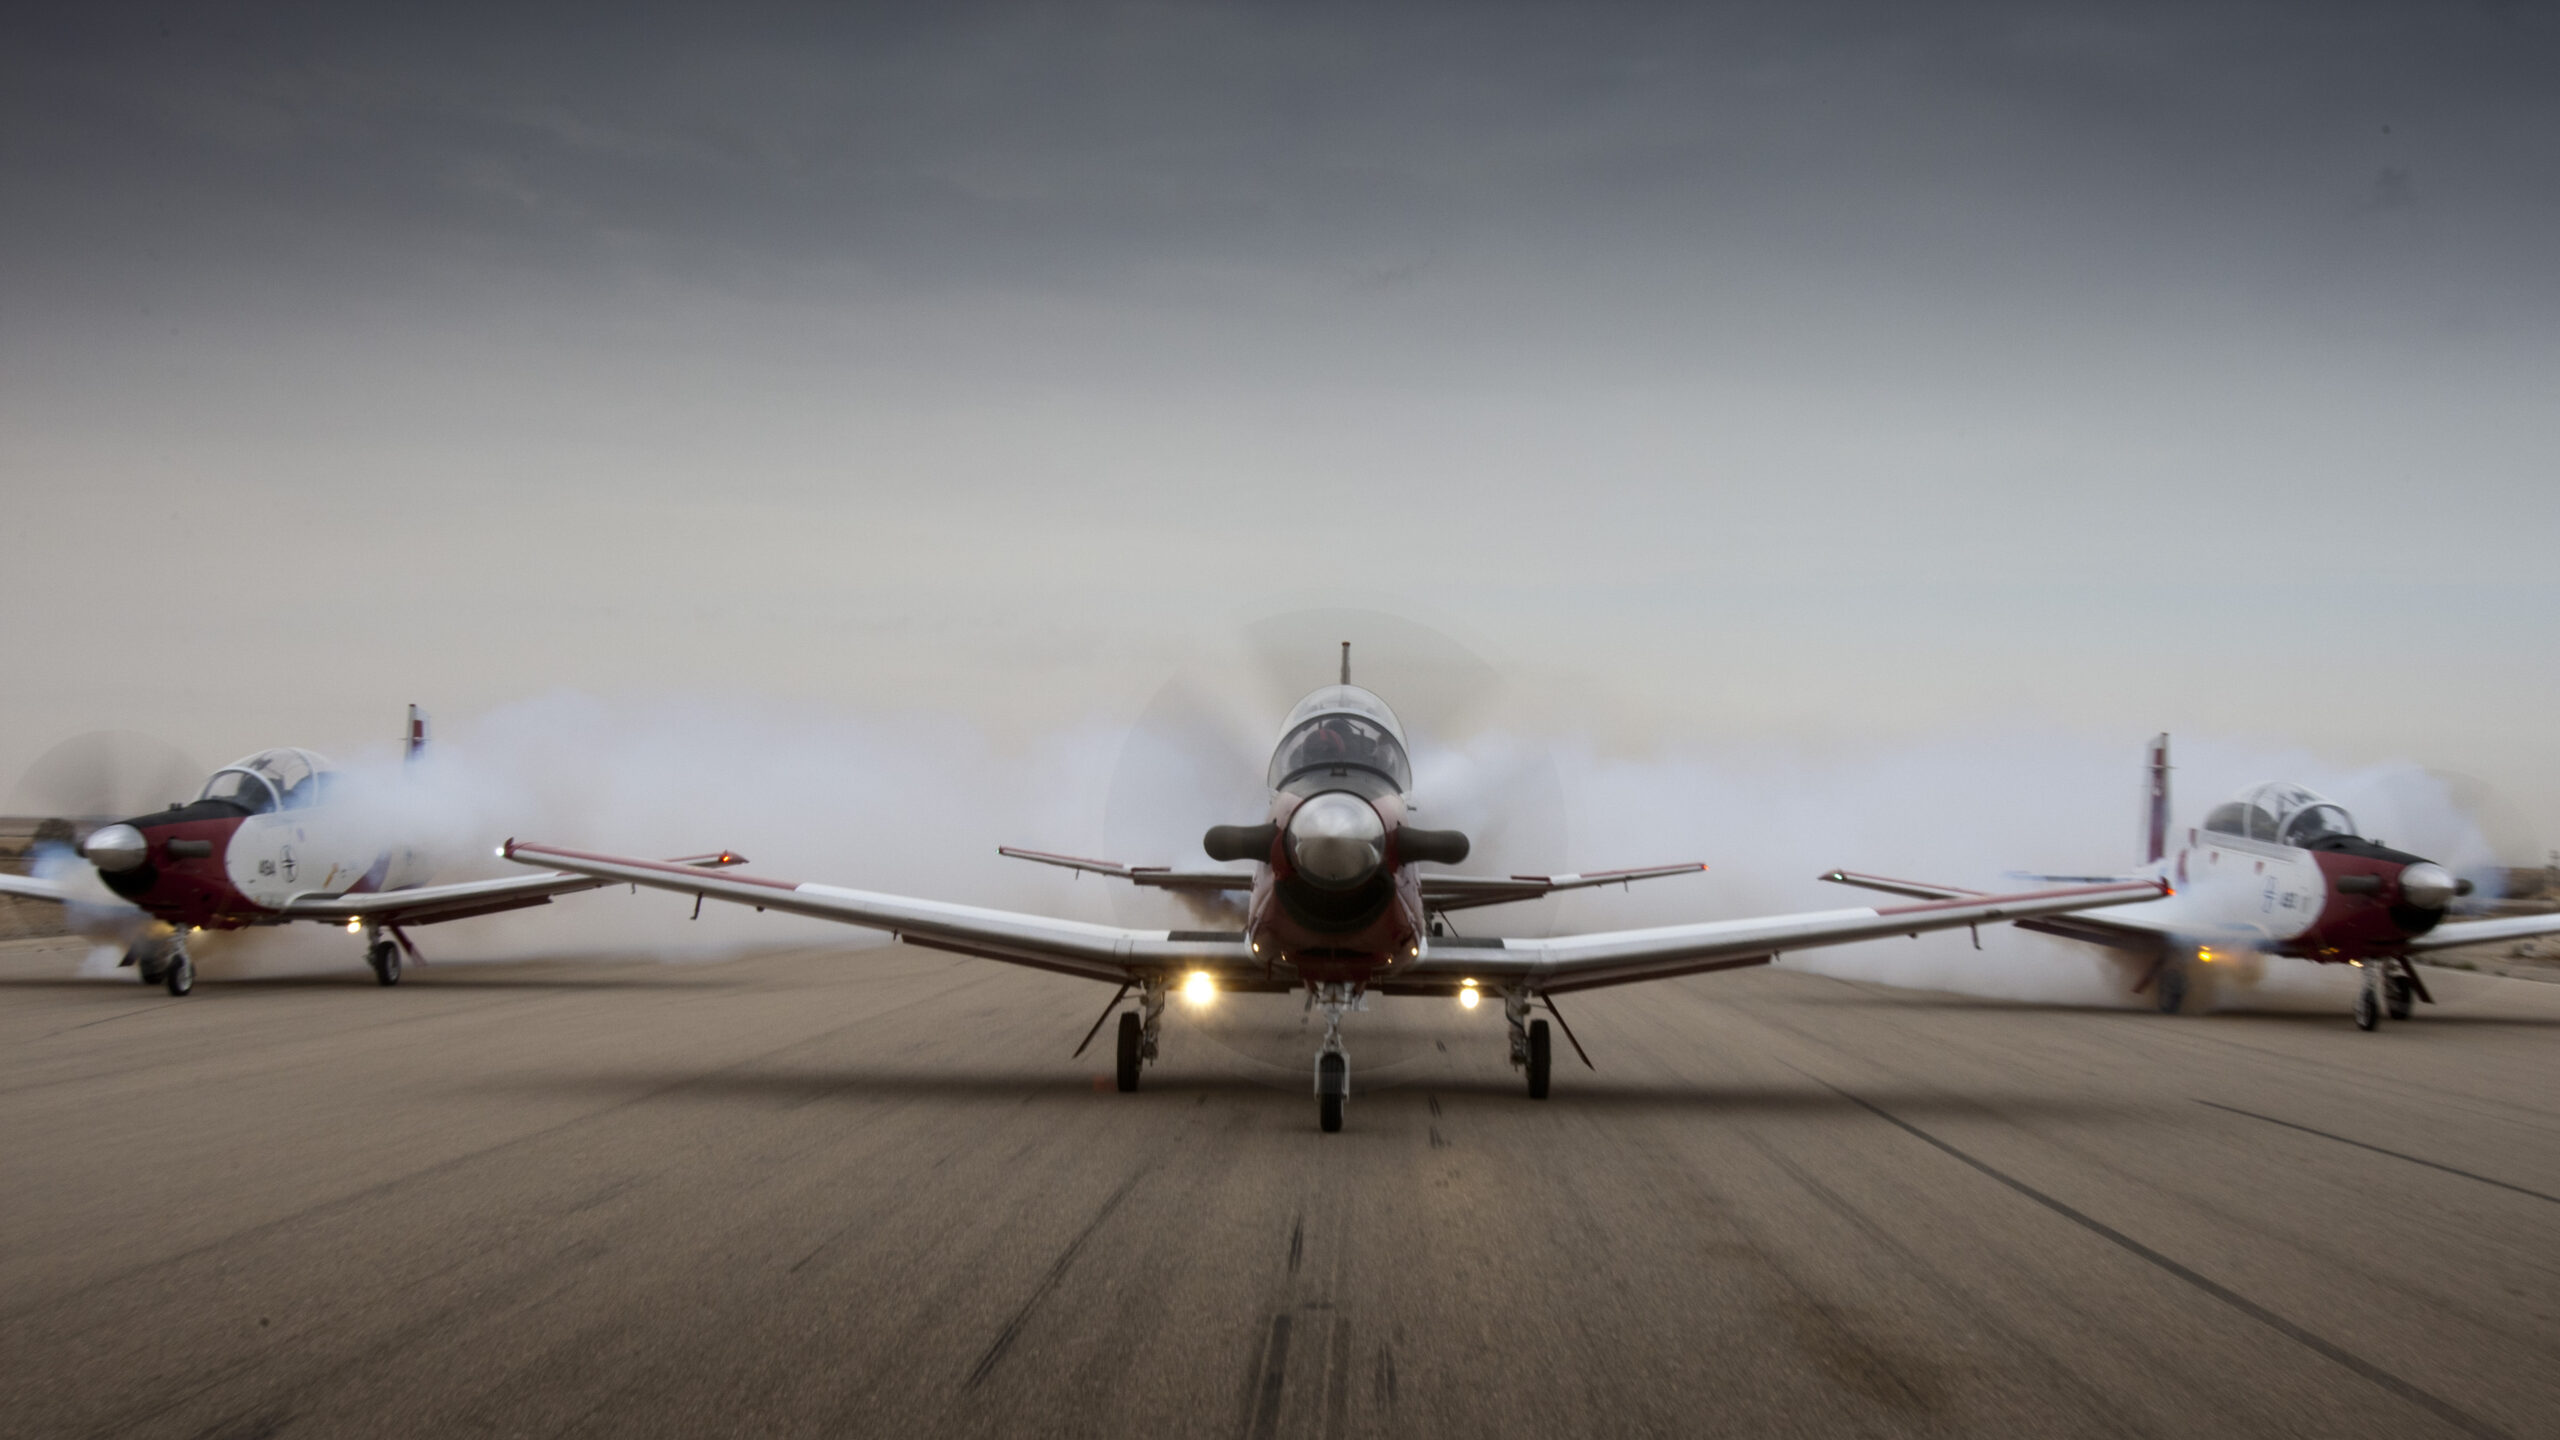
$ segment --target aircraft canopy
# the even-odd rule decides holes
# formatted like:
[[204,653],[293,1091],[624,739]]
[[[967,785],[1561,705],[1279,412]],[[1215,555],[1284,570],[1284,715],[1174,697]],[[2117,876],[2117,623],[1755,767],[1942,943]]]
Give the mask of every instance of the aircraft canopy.
[[316,804],[333,768],[324,758],[305,750],[287,747],[259,752],[217,770],[208,780],[198,799],[225,802],[253,814],[304,808]]
[[1356,767],[1384,776],[1401,792],[1411,788],[1412,776],[1404,734],[1392,710],[1377,695],[1354,685],[1333,685],[1311,692],[1292,710],[1270,764],[1268,783],[1275,790],[1299,774],[1327,768]]
[[2304,848],[2325,837],[2357,835],[2354,822],[2346,809],[2303,787],[2281,782],[2270,782],[2256,786],[2238,798],[2214,808],[2205,816],[2204,830]]

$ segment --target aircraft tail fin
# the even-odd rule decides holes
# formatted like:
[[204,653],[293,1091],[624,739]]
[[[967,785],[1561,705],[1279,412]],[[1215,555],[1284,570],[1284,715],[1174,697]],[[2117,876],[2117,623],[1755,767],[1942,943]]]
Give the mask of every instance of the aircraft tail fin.
[[2168,840],[2169,812],[2169,735],[2163,731],[2151,741],[2148,752],[2146,810],[2146,863],[2161,861],[2165,856]]
[[428,723],[426,713],[417,705],[413,703],[408,706],[408,718],[404,752],[404,764],[415,764],[426,747]]

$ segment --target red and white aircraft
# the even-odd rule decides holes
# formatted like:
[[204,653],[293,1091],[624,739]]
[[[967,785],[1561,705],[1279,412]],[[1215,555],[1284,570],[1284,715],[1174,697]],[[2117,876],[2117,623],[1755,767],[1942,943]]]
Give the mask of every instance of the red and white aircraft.
[[[2131,952],[2142,966],[2133,990],[2150,989],[2164,1014],[2182,1010],[2190,987],[2189,965],[2221,965],[2248,951],[2361,967],[2364,980],[2352,1010],[2359,1029],[2373,1030],[2381,1013],[2407,1020],[2414,999],[2434,1003],[2412,961],[2426,951],[2560,932],[2560,914],[2445,923],[2447,907],[2474,888],[2436,862],[2362,838],[2347,810],[2298,784],[2264,783],[2213,809],[2170,853],[2168,735],[2153,740],[2148,765],[2148,869],[2124,877],[2037,877],[2049,880],[2155,879],[2170,889],[2166,897],[2106,914],[2039,917],[2019,923],[2024,928]],[[1923,900],[1956,901],[1980,893],[1962,888],[1832,870],[1823,879]]]
[[[419,959],[405,928],[548,903],[554,896],[601,887],[607,881],[565,872],[418,886],[418,852],[386,833],[387,821],[376,807],[348,805],[330,763],[306,749],[265,750],[214,771],[194,801],[101,826],[88,835],[79,849],[114,900],[103,902],[63,876],[0,876],[0,892],[62,902],[80,933],[127,946],[122,963],[176,997],[191,993],[195,976],[188,936],[303,920],[337,924],[367,937],[366,960],[384,987],[401,979],[403,954]],[[406,753],[414,761],[425,744],[425,716],[412,705]],[[676,862],[712,866],[740,863],[723,853]]]
[[888,931],[909,943],[1099,980],[1120,987],[1084,1043],[1134,990],[1139,1007],[1119,1017],[1118,1088],[1136,1090],[1142,1066],[1157,1059],[1161,1016],[1174,989],[1204,1005],[1215,992],[1289,993],[1302,989],[1328,1021],[1313,1075],[1323,1130],[1339,1130],[1350,1081],[1341,1021],[1374,994],[1454,997],[1466,1008],[1498,996],[1509,1022],[1511,1063],[1525,1072],[1530,1097],[1545,1098],[1551,1077],[1548,1021],[1530,1014],[1540,1004],[1563,1026],[1553,997],[1572,991],[1768,963],[1787,951],[2153,900],[2167,888],[2158,880],[2114,881],[2004,895],[1546,938],[1462,938],[1448,933],[1443,913],[1573,889],[1702,870],[1695,864],[1585,875],[1473,877],[1426,873],[1421,866],[1461,863],[1471,848],[1465,834],[1410,825],[1412,772],[1403,727],[1378,695],[1349,683],[1347,645],[1341,683],[1312,691],[1289,713],[1267,767],[1268,811],[1260,823],[1211,827],[1202,843],[1210,859],[1251,868],[1181,872],[1009,850],[1005,853],[1179,891],[1245,892],[1243,927],[1232,931],[1139,930],[745,875],[714,875],[684,866],[511,841],[503,853],[523,863]]

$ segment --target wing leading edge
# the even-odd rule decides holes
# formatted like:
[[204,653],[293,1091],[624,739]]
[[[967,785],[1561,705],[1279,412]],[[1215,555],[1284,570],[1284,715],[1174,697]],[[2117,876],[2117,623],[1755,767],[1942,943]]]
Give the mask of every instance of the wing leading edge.
[[1412,989],[1449,989],[1465,979],[1522,983],[1541,993],[1557,993],[1765,963],[1784,953],[1929,931],[1993,924],[2150,901],[2167,893],[2164,884],[2146,881],[2077,886],[2004,895],[1966,894],[1896,907],[1850,909],[1544,939],[1428,940],[1418,966],[1404,978]]

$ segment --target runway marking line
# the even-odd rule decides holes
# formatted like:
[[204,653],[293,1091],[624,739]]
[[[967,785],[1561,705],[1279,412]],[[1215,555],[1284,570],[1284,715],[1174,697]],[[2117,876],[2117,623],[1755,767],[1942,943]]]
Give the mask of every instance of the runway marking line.
[[2487,1440],[2508,1440],[2506,1434],[2426,1390],[2337,1345],[2156,1250],[1841,1087],[1799,1070],[1827,1089],[1978,1172],[2184,1282],[2233,1309],[2433,1415],[2465,1433]]
[[2560,1204],[2560,1197],[2444,1164],[2311,1127],[2208,1100],[2199,1099],[2194,1103],[2323,1138],[2464,1178],[2554,1204]]

